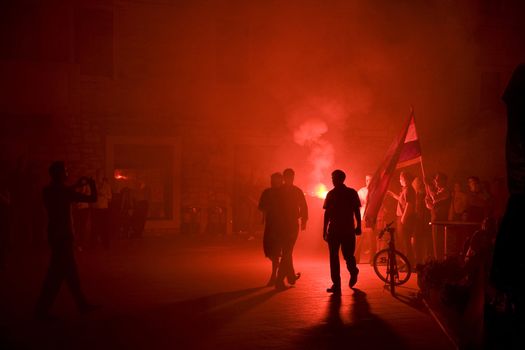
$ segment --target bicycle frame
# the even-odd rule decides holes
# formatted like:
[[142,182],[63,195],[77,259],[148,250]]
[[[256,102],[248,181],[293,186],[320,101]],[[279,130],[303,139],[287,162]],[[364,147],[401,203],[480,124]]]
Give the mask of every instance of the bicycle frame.
[[395,230],[392,226],[393,222],[392,223],[387,224],[385,228],[380,232],[380,237],[381,239],[386,232],[390,233],[390,238],[388,244],[388,264],[389,264],[387,273],[390,278],[390,291],[393,296],[395,293],[395,277],[397,274],[397,265],[395,255]]
[[[408,279],[410,275],[410,267],[406,258],[400,253],[396,251],[395,244],[395,228],[392,227],[393,223],[394,222],[390,222],[379,233],[379,239],[382,239],[385,233],[387,232],[391,235],[386,249],[381,252],[386,252],[387,258],[388,260],[386,268],[386,276],[382,277],[379,274],[376,267],[374,258],[374,268],[379,277],[384,281],[390,284],[390,291],[392,295],[395,295],[395,288],[396,284],[401,284],[405,282],[400,282],[399,269],[397,261],[397,257],[398,255],[407,262],[408,274]],[[377,253],[378,255],[381,251]]]

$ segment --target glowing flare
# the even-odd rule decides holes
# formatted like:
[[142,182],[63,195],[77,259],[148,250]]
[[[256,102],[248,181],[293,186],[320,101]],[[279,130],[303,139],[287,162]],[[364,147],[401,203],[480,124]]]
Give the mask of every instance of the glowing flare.
[[117,169],[117,170],[114,171],[114,178],[117,180],[124,180],[128,179],[128,177],[123,175],[121,171]]
[[316,197],[323,199],[325,199],[328,192],[328,190],[326,186],[324,184],[320,183],[314,188],[313,195]]

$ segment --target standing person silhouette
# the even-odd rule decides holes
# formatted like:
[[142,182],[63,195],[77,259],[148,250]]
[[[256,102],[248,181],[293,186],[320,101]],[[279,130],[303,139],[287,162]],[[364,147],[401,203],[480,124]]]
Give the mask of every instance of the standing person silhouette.
[[263,212],[263,221],[265,225],[263,240],[264,255],[272,261],[272,272],[267,286],[275,286],[282,249],[283,234],[282,215],[282,193],[283,177],[281,173],[275,173],[271,175],[271,187],[264,190],[260,198],[258,208]]
[[[397,230],[400,244],[401,251],[405,254],[412,266],[415,266],[415,255],[412,243],[412,237],[414,237],[417,222],[416,211],[416,193],[411,185],[414,177],[410,172],[402,171],[399,176],[399,181],[401,186],[401,190],[398,195],[397,195],[391,191],[386,192],[392,197],[397,200],[396,216],[397,218]],[[448,207],[446,212],[448,213]]]
[[[50,319],[49,311],[63,281],[65,280],[75,300],[78,310],[83,313],[88,312],[97,307],[89,304],[81,289],[80,282],[74,255],[72,222],[71,215],[71,204],[77,202],[95,202],[97,198],[97,192],[94,179],[82,177],[74,186],[66,186],[68,174],[64,161],[56,161],[51,164],[49,168],[51,183],[43,189],[43,197],[48,216],[48,241],[51,248],[51,257],[49,266],[36,307],[36,317],[43,320]],[[87,183],[90,188],[90,195],[85,195],[75,190]]]
[[305,231],[308,218],[308,208],[303,191],[294,184],[295,173],[293,169],[288,168],[283,171],[284,184],[282,187],[283,200],[282,207],[283,229],[283,250],[275,287],[278,289],[283,289],[285,276],[289,284],[294,285],[296,281],[300,277],[300,273],[295,273],[293,262],[293,251],[299,232],[299,228],[298,219],[300,219],[300,229]]
[[[433,187],[427,185],[427,194],[425,199],[426,207],[431,211],[431,221],[443,221],[447,220],[450,209],[451,201],[452,200],[447,185],[448,177],[443,173],[436,173],[433,179]],[[432,237],[434,258],[440,260],[444,259],[445,246],[444,237],[445,234],[443,226],[432,225]]]
[[[374,230],[374,225],[366,225],[366,222],[363,228],[363,232],[361,237],[357,239],[356,246],[355,256],[357,262],[360,262],[361,255],[364,251],[364,247],[368,246],[369,253],[368,254],[368,262],[372,264],[374,256],[377,250],[377,239]],[[360,188],[357,192],[360,200],[361,206],[360,210],[361,218],[363,218],[365,210],[367,205],[368,199],[369,186],[372,179],[372,175],[365,175],[365,186]]]
[[360,211],[361,203],[357,192],[352,188],[347,187],[344,183],[347,175],[341,170],[336,170],[332,172],[332,180],[334,187],[327,195],[323,207],[325,209],[323,231],[323,239],[328,243],[330,259],[330,267],[331,277],[333,285],[326,292],[337,294],[341,294],[341,282],[340,271],[339,250],[341,249],[344,258],[350,275],[349,287],[353,288],[357,282],[359,272],[354,254],[356,243],[356,235],[361,235],[361,216]]

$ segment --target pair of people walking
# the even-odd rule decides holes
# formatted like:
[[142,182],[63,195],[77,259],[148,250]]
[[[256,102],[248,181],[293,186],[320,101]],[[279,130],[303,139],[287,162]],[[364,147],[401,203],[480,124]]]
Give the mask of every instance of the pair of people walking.
[[300,277],[300,273],[296,273],[293,264],[293,250],[298,237],[299,229],[305,230],[308,217],[308,208],[303,191],[294,184],[295,173],[293,169],[287,168],[282,173],[275,173],[271,175],[271,187],[263,191],[259,203],[259,208],[263,213],[263,218],[265,225],[263,244],[265,256],[269,258],[272,262],[272,271],[268,286],[275,286],[276,289],[285,289],[286,286],[284,282],[285,278],[289,284],[294,285],[296,281]]
[[[286,169],[283,174],[275,173],[271,175],[271,186],[262,193],[259,204],[259,208],[264,214],[265,228],[263,242],[264,253],[272,262],[272,272],[268,285],[281,289],[285,289],[284,278],[292,285],[301,275],[294,272],[292,254],[299,230],[298,221],[300,219],[302,231],[306,229],[306,222],[308,218],[308,210],[303,192],[297,187],[293,185],[294,173],[292,169]],[[339,251],[342,251],[350,276],[349,286],[353,288],[357,282],[359,272],[355,257],[356,235],[361,235],[361,218],[360,211],[361,203],[357,192],[344,184],[347,175],[341,170],[335,170],[332,174],[332,180],[334,187],[327,195],[323,206],[324,210],[323,238],[328,244],[330,256],[330,266],[332,285],[326,292],[337,294],[341,294],[341,285]]]

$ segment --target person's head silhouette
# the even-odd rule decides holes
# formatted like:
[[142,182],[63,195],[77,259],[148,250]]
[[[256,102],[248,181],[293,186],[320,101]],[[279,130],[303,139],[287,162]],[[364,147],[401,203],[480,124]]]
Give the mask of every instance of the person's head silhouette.
[[51,178],[52,181],[56,183],[65,183],[68,177],[68,172],[64,161],[56,161],[52,163],[51,164],[49,168],[49,174]]
[[370,175],[366,175],[365,178],[365,187],[368,188],[371,182],[372,178],[372,176]]
[[346,178],[346,174],[341,170],[337,169],[332,172],[332,182],[335,187],[339,186],[343,184]]
[[283,182],[283,176],[281,173],[277,172],[271,175],[271,187],[273,188],[277,188],[281,186]]
[[414,177],[411,173],[404,171],[403,170],[400,174],[400,183],[402,187],[408,187],[412,182],[414,178]]
[[293,169],[289,168],[288,168],[283,171],[283,177],[285,186],[286,185],[293,185],[294,181],[295,173]]

